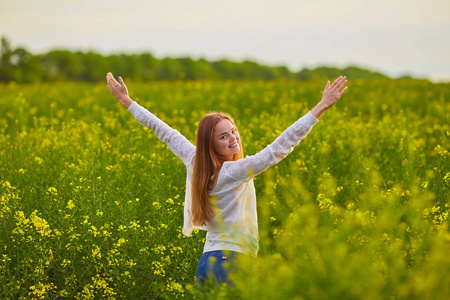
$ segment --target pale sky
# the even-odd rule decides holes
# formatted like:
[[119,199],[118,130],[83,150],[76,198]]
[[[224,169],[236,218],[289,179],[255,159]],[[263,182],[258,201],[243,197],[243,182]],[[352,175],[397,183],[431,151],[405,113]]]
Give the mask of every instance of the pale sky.
[[450,80],[450,0],[294,0],[158,0],[128,0],[124,1],[110,0],[0,0],[0,35],[7,37],[13,47],[21,46],[34,53],[42,53],[51,49],[92,50],[105,54],[124,52],[138,53],[147,51],[159,58],[188,56],[216,60],[224,58],[236,61],[248,59],[267,65],[284,65],[295,71],[308,67],[323,65],[342,67],[352,64],[378,71],[394,77],[408,73],[414,76]]

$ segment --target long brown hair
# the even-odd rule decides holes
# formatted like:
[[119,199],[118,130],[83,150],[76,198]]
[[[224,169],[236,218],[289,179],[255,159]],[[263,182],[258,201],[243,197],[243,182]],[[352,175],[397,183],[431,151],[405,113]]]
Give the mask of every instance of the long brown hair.
[[[233,119],[229,114],[213,112],[207,114],[200,120],[197,131],[197,138],[196,153],[192,178],[192,186],[191,193],[192,199],[191,206],[191,223],[197,226],[203,226],[214,217],[214,215],[208,194],[208,190],[214,188],[217,182],[219,172],[223,163],[226,159],[215,152],[213,144],[214,131],[217,124],[223,119],[227,119],[236,127]],[[233,161],[243,158],[243,151],[241,139],[239,140],[240,151],[233,155]]]

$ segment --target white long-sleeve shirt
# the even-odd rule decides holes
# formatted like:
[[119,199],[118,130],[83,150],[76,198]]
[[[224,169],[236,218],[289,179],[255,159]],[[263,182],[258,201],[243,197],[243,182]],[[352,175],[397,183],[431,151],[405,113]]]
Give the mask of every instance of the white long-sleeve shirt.
[[157,137],[169,147],[173,153],[183,161],[187,168],[186,189],[184,208],[184,218],[183,235],[190,236],[194,228],[208,231],[203,252],[218,250],[228,250],[235,251],[256,256],[258,251],[258,225],[256,205],[256,197],[253,178],[264,170],[285,158],[301,140],[307,136],[314,124],[320,121],[309,112],[284,131],[274,142],[256,154],[236,161],[225,161],[218,175],[216,186],[208,192],[215,216],[213,220],[204,226],[195,226],[190,222],[191,202],[191,181],[196,147],[177,131],[172,128],[134,101],[128,109],[141,124],[155,131]]

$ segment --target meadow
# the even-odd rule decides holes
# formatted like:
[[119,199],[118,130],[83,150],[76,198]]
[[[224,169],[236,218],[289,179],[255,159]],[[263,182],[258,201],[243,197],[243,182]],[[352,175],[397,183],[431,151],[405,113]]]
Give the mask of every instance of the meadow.
[[[241,270],[232,275],[235,287],[219,287],[200,294],[195,287],[195,270],[203,249],[205,231],[196,231],[189,239],[181,234],[186,168],[150,130],[140,125],[126,109],[112,97],[106,85],[70,82],[26,85],[12,83],[0,85],[0,299],[7,299],[255,299],[448,299],[450,294],[450,233],[448,216],[450,209],[450,84],[434,84],[424,80],[349,79],[348,90],[335,106],[323,114],[310,133],[286,159],[255,178],[260,236],[260,250],[257,258],[240,260]],[[244,146],[244,155],[252,155],[271,143],[282,131],[307,112],[319,101],[326,81],[186,81],[138,83],[125,79],[132,98],[195,143],[196,126],[202,115],[209,111],[226,111],[235,118]]]

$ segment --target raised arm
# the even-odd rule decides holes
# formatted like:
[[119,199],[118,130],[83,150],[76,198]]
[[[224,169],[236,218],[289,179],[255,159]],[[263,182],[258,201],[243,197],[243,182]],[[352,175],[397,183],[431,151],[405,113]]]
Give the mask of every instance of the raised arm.
[[119,79],[120,83],[116,81],[112,74],[108,73],[106,76],[109,88],[114,97],[128,109],[141,124],[153,130],[159,139],[167,145],[175,155],[181,159],[185,165],[190,165],[195,154],[195,146],[191,143],[182,135],[178,131],[173,129],[146,109],[134,101],[129,97],[127,88],[122,78],[120,76]]
[[318,118],[326,110],[336,103],[342,95],[348,89],[344,87],[347,82],[346,77],[340,76],[332,85],[329,80],[323,92],[322,100],[309,112],[284,131],[281,135],[276,138],[274,142],[256,154],[234,162],[224,163],[225,172],[233,179],[243,181],[251,179],[271,166],[277,163],[287,156],[299,142],[307,136],[315,123],[319,122]]

